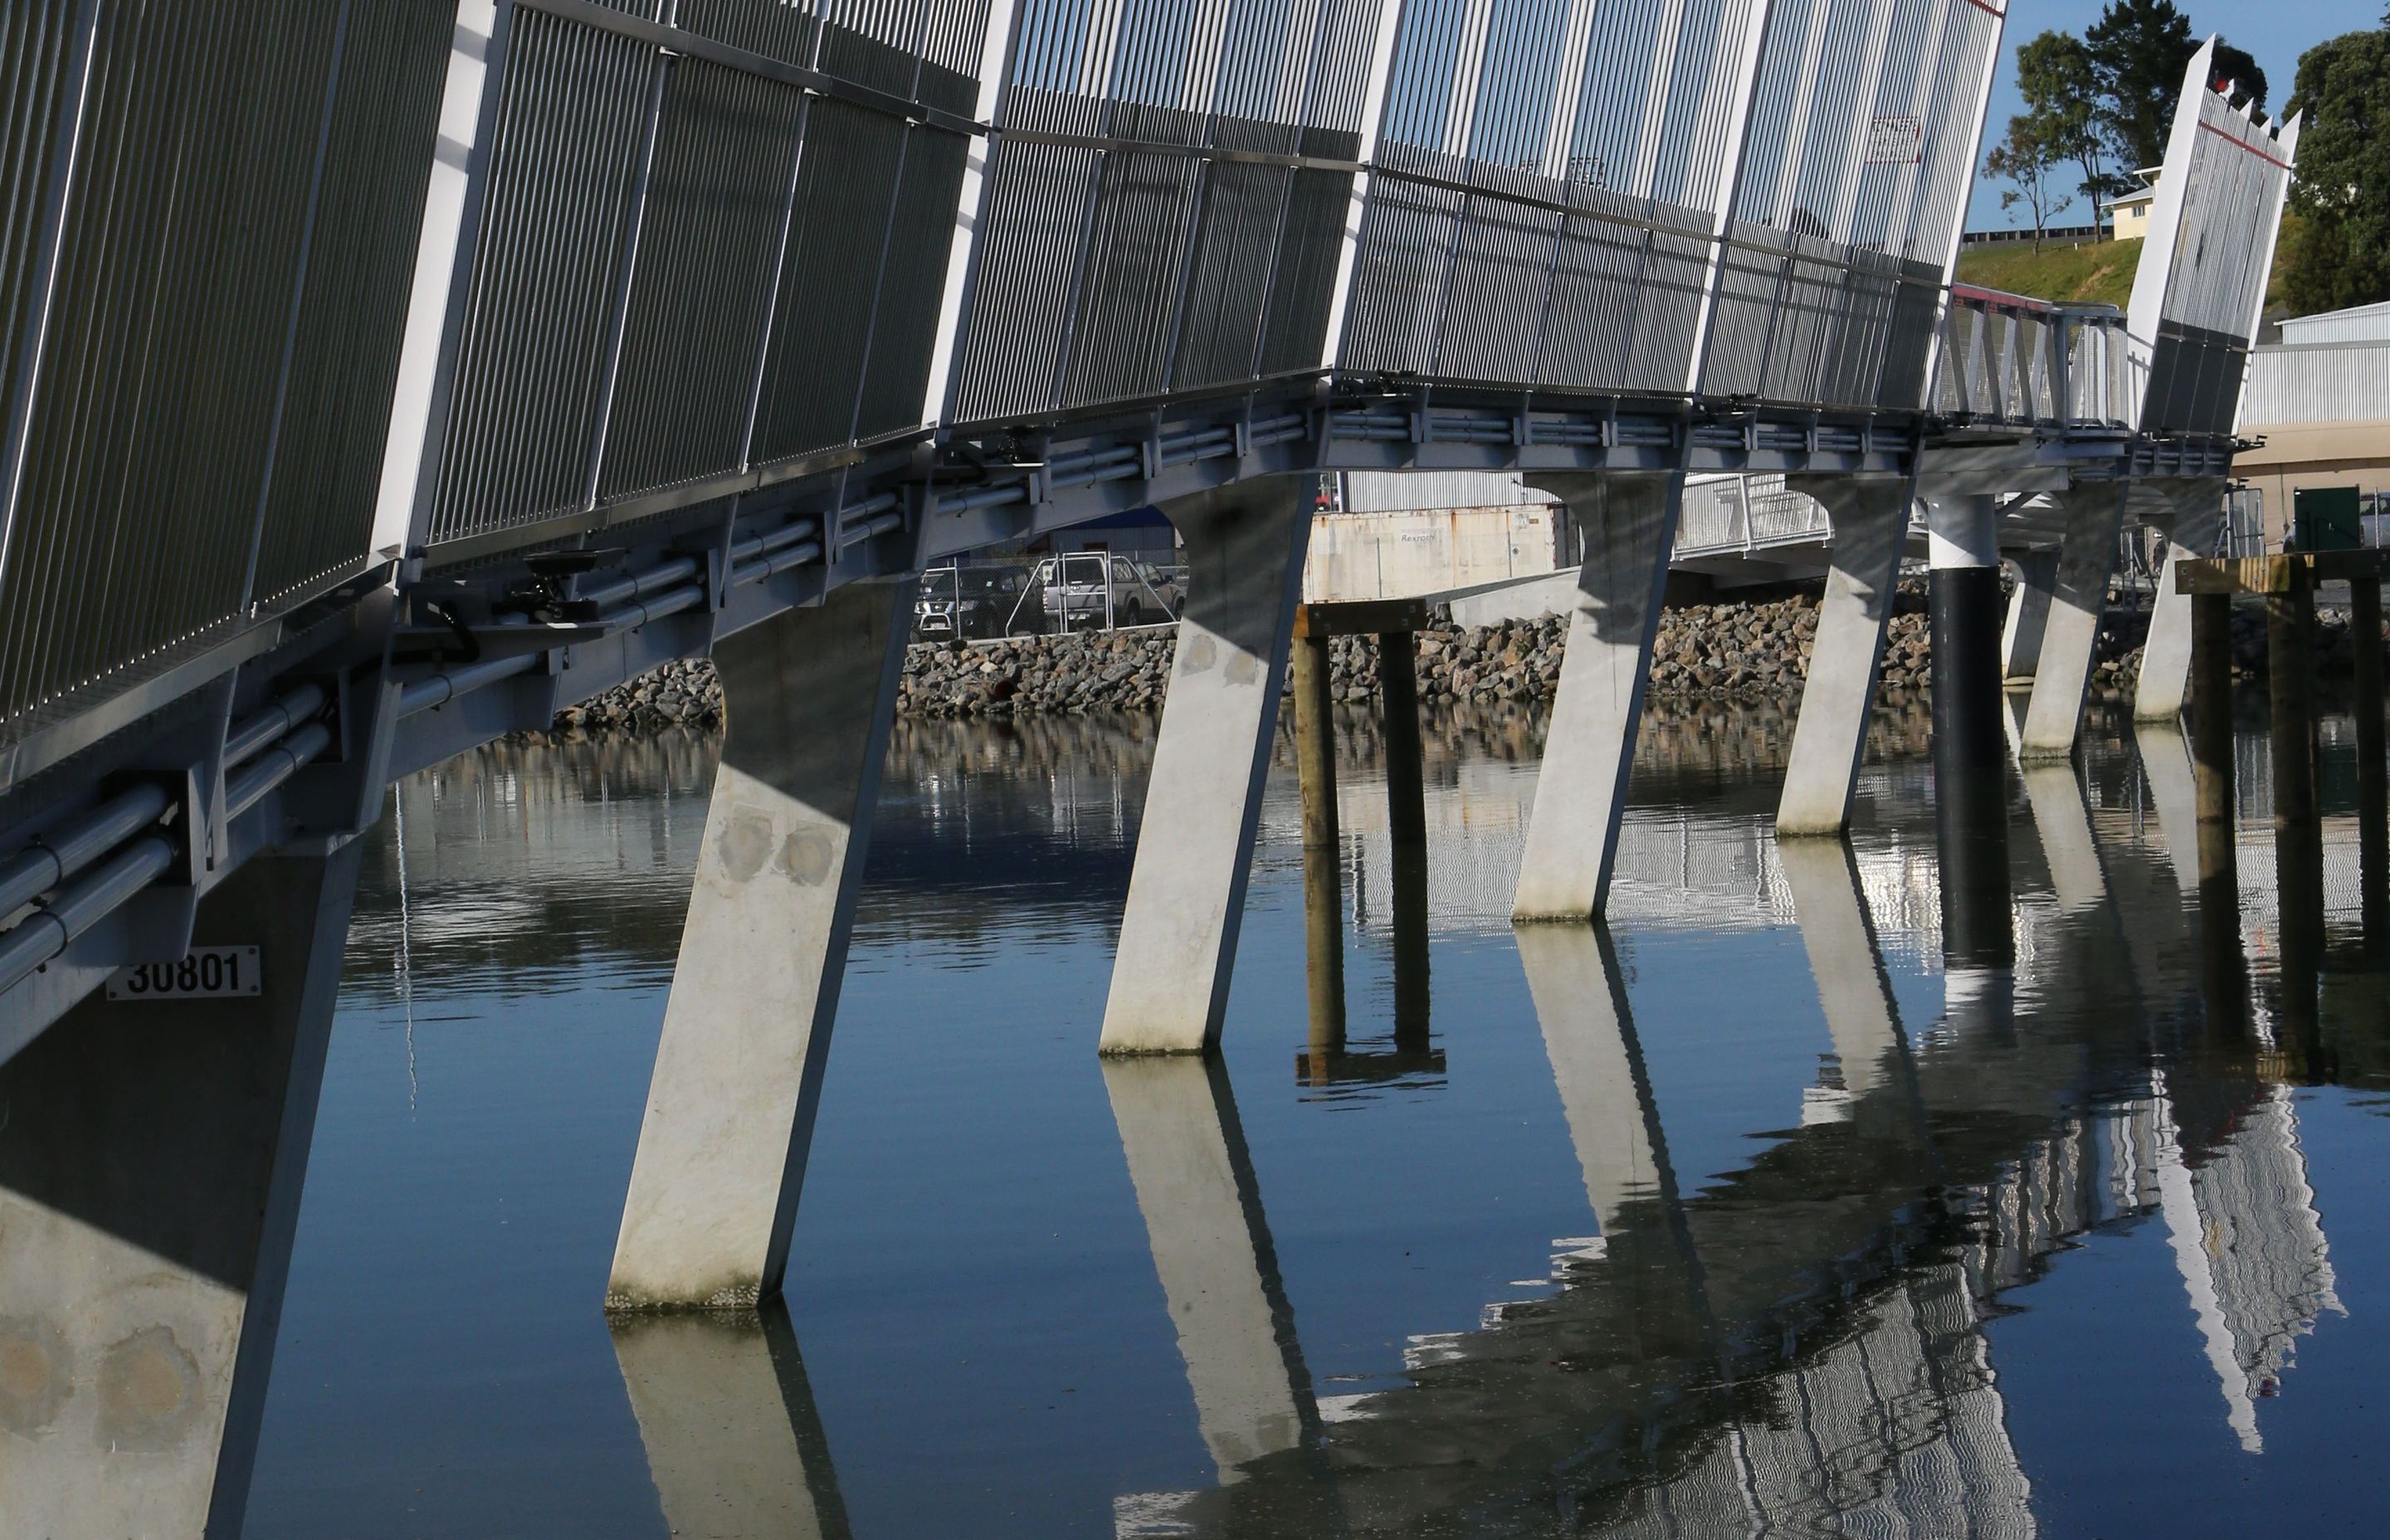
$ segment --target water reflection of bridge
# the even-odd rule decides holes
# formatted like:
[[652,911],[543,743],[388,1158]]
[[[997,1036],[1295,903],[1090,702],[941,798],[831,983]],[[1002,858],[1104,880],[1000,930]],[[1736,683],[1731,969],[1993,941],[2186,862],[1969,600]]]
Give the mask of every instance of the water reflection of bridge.
[[[2103,762],[2063,800],[2045,782],[2028,801],[2047,866],[2015,908],[2043,930],[2005,994],[1954,994],[1934,1022],[1904,1021],[1890,989],[1862,861],[1833,843],[1786,842],[1767,868],[1804,942],[1833,1049],[1801,1123],[1697,1194],[1680,1187],[1669,1160],[1668,1116],[1643,1068],[1622,943],[1599,929],[1523,929],[1518,947],[1586,1185],[1590,1234],[1556,1238],[1548,1279],[1487,1303],[1474,1328],[1412,1336],[1397,1385],[1350,1396],[1315,1393],[1268,1230],[1266,1199],[1216,1061],[1127,1061],[1106,1066],[1107,1086],[1218,1486],[1199,1492],[1122,1494],[1113,1513],[1121,1535],[1274,1535],[1497,1531],[1702,1535],[1842,1531],[2033,1534],[2037,1521],[1985,1322],[2088,1234],[2148,1225],[2163,1230],[2183,1287],[2182,1350],[2203,1359],[2222,1419],[2245,1449],[2263,1447],[2263,1404],[2283,1389],[2298,1338],[2339,1303],[2290,1093],[2259,1072],[2270,1043],[2200,1008],[2202,932],[2178,885],[2165,805],[2136,766]],[[790,1534],[844,1534],[829,1451],[779,1315],[754,1327],[616,1325],[618,1349],[668,1518],[686,1534],[727,1534],[769,1513]],[[1680,907],[1706,924],[1746,894],[1682,886]],[[690,1436],[694,1407],[742,1431],[734,1448]]]

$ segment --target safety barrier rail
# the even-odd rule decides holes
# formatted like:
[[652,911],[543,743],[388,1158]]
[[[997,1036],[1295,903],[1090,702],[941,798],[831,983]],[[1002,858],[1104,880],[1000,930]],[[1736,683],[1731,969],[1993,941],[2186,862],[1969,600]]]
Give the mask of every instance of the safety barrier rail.
[[94,688],[330,587],[365,566],[455,15],[418,0],[184,0],[167,6],[120,0],[12,0],[0,16],[0,71],[11,105],[0,123],[0,732],[15,727],[71,691]]
[[1790,545],[1825,544],[1832,535],[1831,517],[1818,500],[1788,488],[1782,476],[1756,475],[1697,479],[1688,483],[1683,495],[1674,550],[1675,559],[1734,555]]
[[1939,417],[1963,423],[2129,428],[2132,406],[2127,392],[2126,316],[2111,305],[2071,306],[1962,285],[1953,286],[1945,315],[1931,408]]

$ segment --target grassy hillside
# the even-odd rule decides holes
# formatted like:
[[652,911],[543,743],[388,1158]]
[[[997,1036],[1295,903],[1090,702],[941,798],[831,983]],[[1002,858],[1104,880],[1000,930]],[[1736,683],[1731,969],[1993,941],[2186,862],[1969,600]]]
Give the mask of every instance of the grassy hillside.
[[[1961,250],[1957,270],[1958,281],[2062,302],[2102,302],[2127,306],[2142,244],[2136,239],[2063,248],[2052,245],[2037,253],[2028,243]],[[2268,311],[2274,312],[2281,304],[2280,291],[2283,271],[2282,254],[2291,248],[2298,215],[2286,211],[2268,293]]]
[[1956,276],[1961,282],[2062,302],[2105,302],[2123,308],[2128,301],[2141,246],[2139,240],[2109,241],[2069,248],[2052,245],[2037,253],[2029,242],[1961,250]]

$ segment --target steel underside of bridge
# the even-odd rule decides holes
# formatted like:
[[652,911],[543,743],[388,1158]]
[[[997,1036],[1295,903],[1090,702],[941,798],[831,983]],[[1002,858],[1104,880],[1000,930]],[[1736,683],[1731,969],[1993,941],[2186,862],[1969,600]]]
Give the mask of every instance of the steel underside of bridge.
[[[0,256],[7,392],[0,477],[0,1060],[123,965],[181,955],[199,900],[259,851],[331,850],[371,827],[389,782],[855,583],[898,582],[950,554],[1243,483],[1339,470],[1484,469],[1649,480],[1719,471],[2024,486],[2093,481],[2202,481],[2229,473],[2238,267],[2149,325],[2157,362],[2117,314],[1947,287],[2001,15],[1978,0],[1706,0],[1644,32],[1583,1],[1506,24],[1455,0],[1349,0],[1280,9],[1233,0],[1182,17],[1038,0],[987,15],[958,0],[820,12],[765,0],[465,1],[453,35],[400,0],[132,14],[112,0],[57,0],[0,38],[0,65],[35,88],[6,148],[45,171]],[[2279,207],[2280,186],[2229,158],[2207,172],[2233,190],[2192,217]],[[217,115],[209,92],[265,70],[277,83],[238,122]],[[2214,134],[2266,159],[2273,138],[2228,111]],[[1593,100],[1619,71],[1648,81],[1639,108]],[[1837,26],[1864,41],[1857,65],[1819,64]],[[174,179],[223,192],[221,212],[163,197]],[[161,160],[142,147],[171,127],[188,140]],[[181,326],[129,327],[142,304]]]

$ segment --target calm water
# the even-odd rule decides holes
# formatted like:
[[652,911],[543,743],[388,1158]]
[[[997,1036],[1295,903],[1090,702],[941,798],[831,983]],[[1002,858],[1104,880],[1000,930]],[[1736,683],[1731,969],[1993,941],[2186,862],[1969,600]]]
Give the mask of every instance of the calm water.
[[[1340,894],[1344,1035],[1313,1032],[1291,751],[1274,772],[1220,1063],[1101,1064],[1093,1049],[1150,755],[1149,724],[898,725],[781,1315],[610,1329],[599,1306],[713,769],[706,741],[492,747],[400,787],[360,897],[250,1510],[253,1536],[1099,1535],[2378,1533],[2390,1485],[2379,1451],[2390,1364],[2384,966],[2364,946],[2351,821],[2330,819],[2320,1013],[2285,1003],[2270,838],[2243,826],[2239,977],[2208,967],[2180,876],[2189,769],[2179,738],[2096,731],[2084,765],[2012,785],[2013,975],[1945,980],[1928,771],[1915,718],[1881,725],[1850,845],[1779,851],[1767,831],[1784,725],[1773,712],[1718,708],[1649,727],[1609,931],[1508,925],[1509,891],[1536,773],[1537,729],[1522,717],[1451,721],[1432,740],[1425,872],[1390,859],[1370,723],[1346,724]],[[2345,810],[2354,767],[2339,724],[2328,727],[2327,809]],[[2263,808],[2262,742],[2247,739],[2243,796]]]

